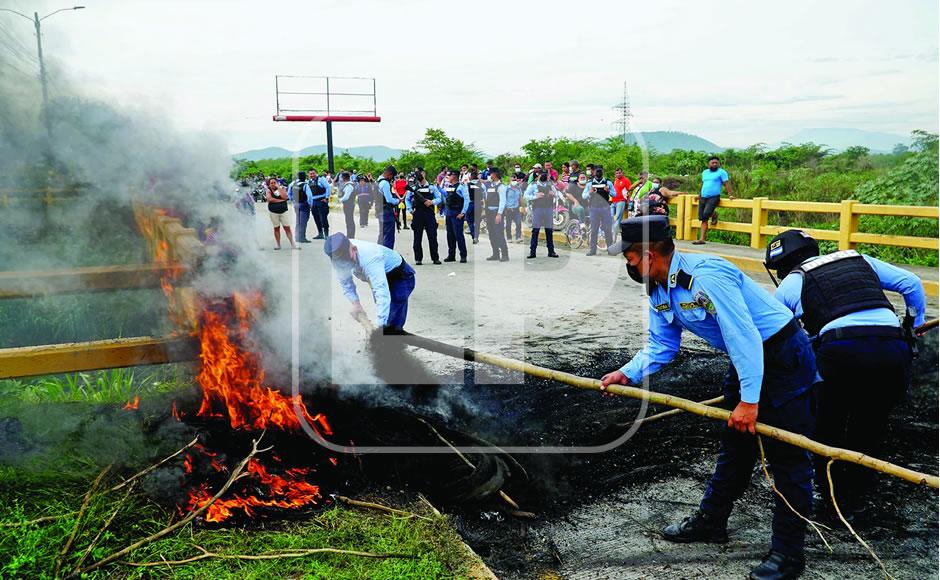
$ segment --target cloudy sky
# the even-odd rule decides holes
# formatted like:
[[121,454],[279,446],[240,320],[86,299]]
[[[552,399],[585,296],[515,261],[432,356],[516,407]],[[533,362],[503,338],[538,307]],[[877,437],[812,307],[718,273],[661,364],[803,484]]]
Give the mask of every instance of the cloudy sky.
[[[87,10],[60,13],[44,21],[44,50],[85,92],[115,100],[128,107],[160,112],[181,128],[218,131],[232,152],[274,145],[292,148],[325,142],[323,124],[275,123],[274,74],[376,77],[381,124],[345,124],[334,127],[335,142],[342,146],[378,144],[410,148],[429,125],[474,143],[489,154],[515,150],[531,138],[550,136],[597,137],[611,135],[624,80],[628,83],[635,130],[680,130],[697,134],[726,147],[782,140],[803,128],[848,127],[906,135],[913,129],[938,130],[938,6],[936,0],[743,1],[593,0],[562,2],[512,0],[464,2],[421,0],[187,0],[84,0]],[[18,68],[32,71],[34,43],[29,22],[0,11],[0,47]],[[0,6],[42,15],[68,5],[70,1],[0,0]],[[295,108],[319,108],[319,103],[294,103]],[[355,107],[362,103],[333,103]]]

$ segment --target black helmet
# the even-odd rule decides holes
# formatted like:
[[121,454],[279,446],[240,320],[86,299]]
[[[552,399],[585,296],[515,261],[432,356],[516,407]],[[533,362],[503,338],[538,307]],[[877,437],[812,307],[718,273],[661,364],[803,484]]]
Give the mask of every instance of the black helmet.
[[768,269],[776,270],[778,277],[783,278],[804,261],[809,258],[820,255],[818,242],[809,235],[800,230],[791,229],[783,232],[772,239],[766,250],[765,265]]

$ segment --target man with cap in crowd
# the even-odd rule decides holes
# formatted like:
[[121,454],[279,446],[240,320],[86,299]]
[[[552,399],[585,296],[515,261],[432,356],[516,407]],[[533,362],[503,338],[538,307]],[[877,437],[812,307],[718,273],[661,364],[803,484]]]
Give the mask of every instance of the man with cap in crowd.
[[395,235],[397,227],[395,212],[399,203],[399,199],[392,191],[392,186],[390,180],[394,178],[397,174],[395,167],[389,164],[383,172],[376,184],[378,191],[378,197],[381,199],[382,207],[380,211],[377,207],[377,213],[379,224],[379,228],[377,242],[390,249],[394,249]]
[[[628,364],[602,378],[602,390],[611,384],[636,385],[671,361],[679,351],[682,331],[687,329],[730,356],[730,366],[724,382],[724,407],[732,412],[721,439],[717,464],[698,509],[689,517],[662,530],[664,539],[675,542],[728,542],[727,523],[734,501],[740,498],[750,483],[759,452],[755,426],[759,417],[762,423],[807,436],[813,435],[816,367],[811,344],[790,311],[745,274],[724,259],[709,254],[683,254],[675,250],[667,216],[646,216],[623,221],[620,241],[609,248],[611,254],[623,253],[630,278],[646,286],[650,304],[648,344]],[[796,515],[779,496],[775,496],[771,549],[750,575],[753,580],[796,578],[804,568],[805,521]],[[795,511],[807,518],[811,514],[813,466],[807,451],[769,438],[762,442],[776,486]]]
[[461,263],[467,263],[467,250],[464,235],[464,222],[470,203],[470,195],[466,184],[458,183],[459,176],[456,170],[448,169],[445,175],[444,183],[440,190],[445,208],[445,225],[448,248],[448,255],[443,262],[454,262],[457,249],[459,248]]
[[440,205],[443,201],[439,190],[427,181],[425,171],[421,166],[415,169],[414,181],[409,186],[405,196],[405,203],[408,212],[412,213],[413,248],[416,265],[422,265],[423,255],[422,240],[426,232],[432,262],[436,265],[441,264],[439,257],[437,234],[438,224],[436,218],[435,205]]
[[318,176],[316,169],[310,168],[308,171],[309,182],[311,193],[311,211],[319,234],[313,239],[324,239],[329,236],[329,223],[328,219],[329,211],[329,200],[331,192],[331,185],[326,176]]
[[606,243],[610,244],[612,240],[611,225],[612,218],[611,213],[611,197],[614,192],[614,187],[612,182],[604,177],[603,167],[598,165],[594,170],[594,174],[583,190],[582,199],[586,201],[589,207],[590,222],[590,246],[587,256],[597,255],[598,231],[603,230]]
[[354,238],[356,233],[355,214],[355,210],[357,201],[355,195],[356,187],[354,183],[350,178],[349,171],[341,173],[340,179],[342,184],[340,191],[340,197],[339,201],[341,202],[345,220],[347,238]]
[[415,271],[399,253],[375,243],[347,238],[344,234],[337,232],[328,238],[323,250],[330,258],[344,294],[352,304],[351,314],[358,319],[364,312],[353,279],[353,275],[370,285],[376,306],[376,325],[387,333],[400,333],[405,323],[408,309],[408,300],[415,287]]
[[509,261],[508,250],[503,222],[503,217],[506,207],[507,187],[501,183],[502,174],[500,169],[493,167],[490,171],[485,193],[485,202],[486,212],[485,217],[492,253],[486,260],[504,262]]
[[295,229],[297,233],[297,242],[302,243],[313,243],[306,237],[306,230],[311,212],[311,201],[312,193],[309,185],[307,181],[307,175],[304,171],[297,172],[297,179],[288,186],[288,198],[293,200],[296,214],[296,220]]
[[[782,279],[774,296],[798,317],[812,340],[822,384],[818,386],[817,440],[823,443],[880,458],[890,411],[904,396],[910,383],[914,341],[913,327],[923,325],[925,314],[925,293],[920,279],[910,272],[853,250],[840,251],[821,257],[818,242],[802,230],[787,230],[772,239],[767,248],[765,265]],[[845,517],[852,517],[861,511],[873,482],[872,470],[841,462],[831,468],[837,504]],[[908,313],[903,328],[883,290],[890,290],[903,296]],[[817,483],[826,481],[827,458],[816,456]],[[833,513],[828,491],[824,494],[829,516]]]
[[527,200],[529,210],[532,214],[532,229],[530,243],[530,251],[527,258],[532,259],[536,257],[536,250],[538,243],[539,230],[544,230],[546,237],[546,243],[549,257],[556,258],[560,256],[554,251],[553,228],[553,221],[555,202],[555,189],[553,185],[548,179],[548,171],[540,170],[536,181],[529,184],[523,197]]
[[484,205],[483,195],[484,187],[480,180],[478,171],[474,163],[469,170],[469,178],[466,185],[469,193],[470,204],[466,216],[467,225],[473,244],[478,244],[479,240],[479,226],[482,220]]

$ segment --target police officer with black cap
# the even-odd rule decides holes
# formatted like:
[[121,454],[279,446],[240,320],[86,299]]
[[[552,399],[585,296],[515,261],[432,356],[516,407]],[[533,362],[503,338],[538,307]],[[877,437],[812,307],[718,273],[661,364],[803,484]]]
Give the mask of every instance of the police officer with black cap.
[[391,180],[397,175],[396,168],[392,165],[388,165],[383,172],[381,176],[377,181],[376,186],[380,197],[381,209],[377,209],[377,215],[379,223],[379,228],[377,242],[390,249],[394,249],[396,226],[395,210],[400,202],[396,196],[392,192]]
[[426,233],[432,262],[436,265],[442,264],[439,258],[437,233],[438,225],[436,218],[435,205],[443,204],[443,199],[438,189],[427,181],[425,172],[423,168],[419,167],[415,171],[413,181],[408,187],[405,197],[405,202],[407,210],[412,213],[413,247],[416,265],[421,265],[423,258],[422,240]]
[[[912,328],[924,324],[925,294],[920,279],[910,272],[853,250],[838,251],[821,257],[818,242],[801,230],[787,230],[772,239],[767,248],[765,266],[776,271],[781,282],[774,296],[801,320],[806,331],[812,337],[820,376],[817,437],[820,442],[880,457],[890,411],[903,397],[910,383],[913,352]],[[831,469],[837,502],[843,514],[856,514],[863,506],[865,497],[871,488],[873,472],[855,465],[838,463]],[[908,309],[903,329],[883,289],[901,293]],[[816,457],[817,480],[825,481],[826,458]]]
[[492,166],[489,170],[489,178],[485,187],[485,204],[486,210],[485,217],[487,229],[492,251],[491,256],[485,259],[489,261],[498,261],[502,262],[509,261],[508,250],[503,222],[503,215],[505,211],[507,187],[501,183],[502,171],[498,168]]
[[[648,345],[623,367],[602,377],[602,384],[637,384],[672,360],[678,352],[683,330],[688,330],[707,341],[711,346],[728,354],[731,362],[724,384],[724,406],[732,412],[722,437],[716,467],[696,513],[663,529],[663,538],[675,542],[728,542],[727,521],[734,502],[742,495],[750,483],[758,452],[755,425],[757,421],[808,436],[814,432],[813,388],[817,370],[809,338],[801,331],[791,312],[730,262],[709,254],[682,254],[674,248],[667,216],[647,216],[625,220],[621,226],[622,240],[607,249],[612,255],[623,253],[630,277],[648,287],[650,310]],[[761,563],[750,572],[751,579],[781,579],[797,577],[805,567],[804,544],[806,523],[775,495],[771,548]],[[777,488],[797,512],[808,517],[812,504],[812,463],[807,451],[775,440],[762,441]]]
[[604,177],[602,166],[595,166],[593,176],[588,182],[582,193],[582,199],[586,201],[589,207],[590,239],[590,248],[587,255],[592,256],[597,254],[598,231],[603,229],[605,240],[609,243],[612,239],[612,232],[611,228],[612,216],[610,208],[611,204],[610,199],[614,192],[614,187],[612,182]]

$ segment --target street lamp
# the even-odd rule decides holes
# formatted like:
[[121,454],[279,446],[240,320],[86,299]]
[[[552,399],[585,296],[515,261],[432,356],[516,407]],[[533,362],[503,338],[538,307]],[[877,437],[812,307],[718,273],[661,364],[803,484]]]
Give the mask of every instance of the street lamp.
[[67,11],[84,9],[86,6],[76,6],[69,8],[64,8],[56,10],[40,18],[37,11],[32,18],[15,10],[0,7],[0,11],[4,11],[13,13],[28,20],[34,24],[37,41],[37,48],[40,71],[40,77],[43,100],[43,108],[46,125],[51,137],[51,130],[46,112],[48,105],[48,95],[46,71],[44,64],[41,37],[41,21],[54,15],[60,12]]

